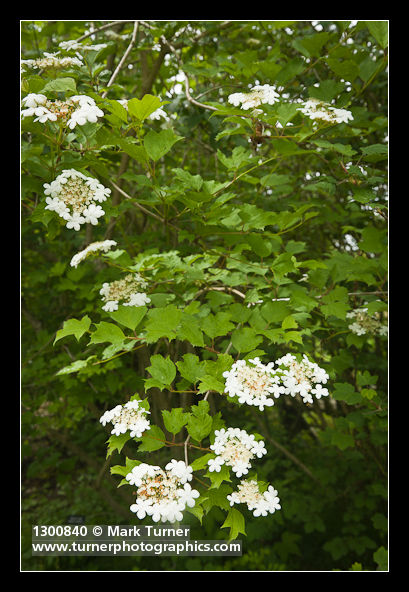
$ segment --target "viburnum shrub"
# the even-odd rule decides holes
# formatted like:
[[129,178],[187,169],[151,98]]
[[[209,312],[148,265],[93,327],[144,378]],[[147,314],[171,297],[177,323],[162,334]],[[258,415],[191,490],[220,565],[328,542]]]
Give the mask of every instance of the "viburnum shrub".
[[[139,21],[51,22],[24,23],[22,73],[22,189],[27,227],[23,240],[37,246],[22,256],[29,276],[23,284],[23,302],[32,302],[31,285],[41,284],[40,269],[47,264],[44,292],[23,317],[33,326],[36,307],[45,333],[39,359],[49,360],[29,382],[49,384],[49,394],[33,392],[24,404],[38,422],[37,436],[50,436],[82,460],[82,446],[102,466],[97,482],[108,472],[107,504],[118,486],[122,495],[111,502],[125,520],[196,524],[200,532],[231,539],[260,536],[273,555],[266,562],[267,570],[302,564],[303,547],[325,552],[329,562],[345,559],[346,569],[358,558],[371,567],[375,551],[383,548],[386,405],[385,368],[387,340],[387,188],[386,181],[387,135],[385,70],[387,62],[387,23],[383,21]],[[346,501],[366,491],[355,508]],[[100,438],[108,442],[106,465]],[[26,46],[32,33],[41,44]]]

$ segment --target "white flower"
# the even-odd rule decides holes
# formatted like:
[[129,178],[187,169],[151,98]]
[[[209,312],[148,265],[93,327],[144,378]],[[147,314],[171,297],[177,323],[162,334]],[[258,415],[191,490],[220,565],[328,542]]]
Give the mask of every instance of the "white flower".
[[332,123],[347,123],[353,119],[352,113],[344,109],[338,109],[324,102],[314,98],[311,98],[303,103],[303,107],[297,109],[312,120],[319,119]]
[[148,286],[146,282],[139,274],[127,274],[123,279],[108,283],[104,283],[100,291],[102,299],[105,303],[102,309],[107,310],[106,306],[110,302],[115,302],[116,310],[120,302],[123,306],[143,306],[151,301],[149,297],[143,292],[138,291]]
[[257,108],[262,104],[269,104],[271,105],[278,101],[279,96],[274,87],[267,84],[261,86],[259,85],[252,87],[249,93],[234,93],[228,96],[228,102],[238,107],[241,103],[241,108],[245,110]]
[[[109,251],[112,247],[117,245],[117,242],[112,240],[105,240],[91,243],[84,249],[73,256],[70,263],[71,267],[77,267],[79,263],[86,259],[90,253],[93,253],[101,251],[105,253]],[[46,200],[53,201],[48,198]],[[60,203],[58,199],[54,198]],[[54,209],[50,207],[49,209]]]
[[362,307],[349,312],[346,314],[346,318],[354,319],[354,322],[347,326],[349,329],[358,336],[368,334],[378,334],[382,336],[386,336],[388,332],[388,328],[387,324],[383,323],[381,314],[378,312],[371,314],[368,313],[368,308]]
[[191,488],[190,484],[186,483],[184,486],[183,490],[178,490],[178,495],[180,499],[180,501],[189,507],[194,507],[195,503],[195,499],[199,497],[199,495],[200,495],[198,491]]
[[151,302],[151,299],[144,293],[135,293],[130,295],[129,300],[128,302],[124,302],[123,305],[126,306],[138,306],[136,307],[143,306]]
[[232,507],[234,504],[245,503],[249,510],[253,511],[253,515],[256,517],[261,516],[267,516],[268,513],[273,513],[277,510],[281,509],[280,501],[277,496],[278,492],[270,485],[267,490],[261,493],[259,485],[256,480],[242,480],[238,486],[237,491],[232,492],[227,498]]
[[118,310],[118,306],[119,302],[117,301],[107,301],[102,308],[104,310],[107,312],[113,312],[117,310]]
[[77,57],[57,57],[59,54],[59,52],[54,53],[50,53],[44,52],[43,56],[36,59],[22,60],[21,63],[30,67],[34,69],[39,69],[43,70],[50,69],[56,69],[69,68],[75,66],[82,66],[83,64],[81,56]]
[[85,218],[78,213],[79,212],[75,212],[66,219],[68,220],[65,226],[69,229],[73,228],[74,230],[79,231],[80,229],[81,224],[85,223]]
[[315,388],[311,389],[311,392],[314,393],[316,398],[319,399],[323,396],[328,396],[329,394],[328,389],[322,387],[321,384],[316,384]]
[[22,102],[27,108],[21,112],[22,117],[36,116],[35,120],[44,123],[47,121],[58,121],[72,129],[79,125],[83,125],[88,122],[95,123],[99,117],[103,117],[104,113],[96,104],[94,99],[85,95],[76,95],[63,100],[49,100],[45,95],[31,93],[23,98]]
[[154,522],[165,521],[174,522],[183,520],[183,512],[186,507],[194,507],[195,501],[199,496],[199,492],[191,488],[190,484],[186,483],[186,480],[193,470],[183,462],[172,459],[166,466],[164,470],[157,466],[152,466],[142,463],[134,467],[131,472],[126,475],[126,480],[137,487],[137,494],[136,503],[130,506],[130,510],[135,513],[141,519],[149,515]]
[[[329,377],[325,370],[321,368],[316,364],[312,362],[304,355],[300,363],[293,354],[287,354],[276,361],[276,365],[280,367],[277,372],[285,389],[284,393],[293,397],[300,395],[304,403],[313,404],[313,398],[310,393],[316,393],[317,383],[326,383]],[[320,398],[325,392],[318,390],[319,396],[316,398]]]
[[261,411],[266,406],[270,406],[274,405],[274,399],[270,396],[273,394],[275,398],[279,397],[282,391],[275,383],[273,369],[274,365],[273,361],[266,365],[262,364],[258,358],[248,361],[249,365],[243,360],[239,360],[235,362],[230,370],[223,373],[223,377],[226,379],[224,391],[231,397],[237,396],[240,403],[257,406]]
[[224,463],[224,461],[221,457],[217,456],[217,457],[213,459],[209,459],[208,464],[208,471],[211,472],[220,472],[221,468],[221,467]]
[[35,108],[46,103],[47,99],[45,95],[41,94],[30,93],[25,97],[22,100],[23,104],[28,108]]
[[100,421],[104,426],[108,423],[113,423],[113,428],[111,433],[118,436],[129,431],[131,432],[131,437],[141,437],[143,432],[150,429],[150,423],[146,416],[150,412],[144,408],[139,400],[133,400],[123,405],[118,405],[114,408],[104,413],[100,419]]
[[169,119],[168,115],[166,113],[162,108],[159,108],[149,115],[149,119],[154,120],[159,120],[162,118],[166,121],[170,120]]
[[59,47],[63,50],[68,51],[98,51],[107,47],[107,44],[102,44],[88,45],[82,44],[74,40],[70,40],[68,41],[63,41],[59,43]]
[[178,478],[181,483],[185,483],[192,480],[192,474],[193,470],[191,466],[186,465],[184,461],[177,461],[173,459],[173,460],[168,463],[165,467],[165,469]]
[[[45,208],[55,212],[67,222],[67,228],[73,228],[78,231],[81,225],[85,223],[97,224],[99,218],[105,213],[101,206],[95,204],[95,199],[99,202],[105,200],[112,190],[106,188],[95,179],[86,176],[82,173],[73,169],[64,169],[53,182],[44,184],[44,194],[47,196],[46,201],[47,204]],[[72,263],[75,267],[85,254],[81,253]]]
[[85,220],[86,223],[90,223],[94,225],[98,224],[98,219],[105,214],[105,212],[100,205],[90,204],[88,207],[83,210],[83,213]]
[[267,452],[263,442],[256,442],[254,435],[250,435],[244,430],[237,428],[223,428],[220,430],[216,430],[214,443],[209,447],[216,453],[216,458],[208,460],[208,470],[211,472],[215,471],[220,472],[221,466],[225,464],[232,467],[233,472],[239,477],[244,474],[247,474],[248,470],[251,466],[251,460],[256,456],[260,458]]

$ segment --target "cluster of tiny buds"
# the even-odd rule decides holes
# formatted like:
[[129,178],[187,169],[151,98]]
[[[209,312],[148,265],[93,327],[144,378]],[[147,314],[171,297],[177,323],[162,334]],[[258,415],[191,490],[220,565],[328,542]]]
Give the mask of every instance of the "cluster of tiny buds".
[[102,308],[107,312],[112,312],[118,309],[119,304],[126,306],[143,306],[151,301],[145,292],[140,292],[149,284],[137,273],[132,274],[128,274],[120,280],[109,283],[105,282],[100,291],[102,299],[105,303]]
[[20,112],[23,117],[30,117],[35,116],[34,122],[44,123],[48,121],[53,122],[60,122],[65,125],[70,129],[74,129],[78,125],[82,126],[88,122],[93,123],[97,122],[98,118],[104,116],[104,112],[97,106],[94,99],[86,95],[78,95],[72,96],[63,100],[51,100],[42,94],[31,93],[22,99],[25,109]]
[[208,461],[208,470],[211,472],[220,472],[221,466],[225,464],[232,467],[233,472],[239,477],[248,473],[248,470],[251,466],[251,460],[255,457],[261,458],[267,451],[263,441],[256,441],[253,434],[249,435],[246,431],[238,428],[223,428],[220,430],[216,430],[214,443],[209,447],[215,452],[216,457]]
[[[354,322],[349,325],[348,328],[357,335],[373,334],[377,334],[381,336],[387,336],[388,332],[388,325],[384,322],[382,322],[382,317],[380,313],[376,312],[371,315],[366,307],[362,307],[354,310],[346,314],[346,318],[353,319]],[[385,317],[386,319],[386,313],[383,313]]]
[[55,212],[67,222],[66,227],[78,231],[81,225],[87,223],[94,225],[98,224],[98,219],[106,213],[101,206],[94,203],[106,201],[111,192],[110,188],[105,188],[96,178],[89,177],[74,169],[64,169],[53,182],[44,184],[47,206],[44,208]]
[[152,517],[153,521],[172,522],[181,521],[183,517],[182,513],[186,507],[194,507],[195,501],[199,496],[199,492],[191,487],[188,481],[192,480],[192,468],[183,461],[172,460],[166,465],[164,471],[161,467],[141,463],[133,467],[132,471],[126,475],[126,480],[137,487],[137,495],[135,503],[130,506],[130,510],[136,514],[139,519],[143,519],[147,515]]
[[105,426],[108,423],[112,423],[113,427],[111,434],[118,436],[129,431],[131,437],[141,437],[143,432],[150,429],[150,423],[146,416],[150,412],[142,406],[140,401],[134,399],[129,401],[123,405],[118,405],[114,408],[105,412],[100,419],[100,423]]

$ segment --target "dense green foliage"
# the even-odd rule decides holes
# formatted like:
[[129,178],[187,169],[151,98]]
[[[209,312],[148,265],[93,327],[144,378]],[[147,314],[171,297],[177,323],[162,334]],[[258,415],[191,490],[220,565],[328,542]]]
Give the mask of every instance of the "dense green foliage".
[[[82,42],[107,44],[102,50],[80,52],[84,65],[59,70],[24,68],[21,97],[40,92],[52,100],[83,94],[93,98],[105,116],[69,130],[58,122],[22,118],[22,510],[23,570],[386,570],[387,560],[387,336],[353,333],[347,313],[362,306],[385,320],[387,308],[387,22],[172,21],[118,22]],[[31,556],[31,525],[65,523],[69,515],[83,515],[87,524],[131,524],[140,522],[129,510],[135,488],[123,481],[132,460],[163,466],[172,458],[184,460],[184,444],[189,434],[188,453],[195,470],[192,485],[202,494],[195,507],[185,510],[183,524],[191,524],[191,539],[242,539],[244,550],[242,558],[187,557],[183,558],[129,557],[40,558]],[[235,360],[259,357],[265,364],[288,353],[305,354],[329,373],[329,396],[305,405],[298,397],[283,396],[263,411],[225,396],[223,374]],[[242,505],[231,508],[226,498],[238,481],[230,471],[206,472],[203,454],[208,454],[215,428],[235,426],[264,439],[268,453],[249,472],[278,489],[282,510],[257,519]],[[43,184],[52,182],[63,169],[76,169],[112,190],[97,225],[85,224],[76,232],[46,206]],[[28,61],[59,50],[59,42],[79,39],[91,29],[88,21],[23,21],[22,26],[22,58]],[[149,403],[151,430],[139,439],[114,435],[98,421],[103,413],[135,396]],[[150,305],[103,311],[100,287],[135,271],[143,275]],[[274,85],[281,98],[274,105],[262,104],[257,116],[227,101],[231,93],[246,92],[256,84]],[[297,110],[310,96],[351,112],[354,119],[343,124],[315,123]],[[116,240],[116,248],[70,267],[71,258],[93,241]],[[160,106],[169,119],[148,118]],[[131,99],[126,110],[117,100]],[[97,30],[106,23],[98,20],[91,25]]]

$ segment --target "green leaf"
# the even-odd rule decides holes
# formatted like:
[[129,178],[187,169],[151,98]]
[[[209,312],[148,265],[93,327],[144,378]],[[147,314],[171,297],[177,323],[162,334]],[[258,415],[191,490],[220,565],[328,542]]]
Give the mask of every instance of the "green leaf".
[[236,330],[232,333],[231,340],[233,345],[238,352],[246,352],[254,350],[263,340],[262,336],[256,334],[256,332],[253,328],[247,327],[242,327]]
[[172,408],[172,411],[164,410],[161,411],[163,417],[164,423],[166,429],[173,434],[179,433],[181,429],[185,426],[189,418],[189,414],[184,412],[182,408]]
[[53,92],[62,92],[71,91],[75,94],[77,92],[76,83],[74,79],[70,77],[60,77],[62,78],[57,78],[48,82],[42,89],[42,93]]
[[220,393],[224,393],[225,384],[219,380],[215,377],[210,375],[206,375],[201,378],[198,390],[198,394],[207,392],[208,391],[215,391]]
[[153,378],[154,380],[149,379],[145,381],[145,391],[152,387],[156,387],[161,389],[166,388],[170,388],[171,384],[175,378],[176,374],[176,367],[169,357],[165,358],[161,355],[153,355],[150,359],[151,365],[147,369]]
[[125,466],[119,465],[112,466],[110,469],[110,473],[113,474],[117,474],[126,477],[127,474],[131,472],[134,467],[139,465],[142,461],[131,459],[130,460],[127,456],[126,459],[126,464]]
[[234,328],[234,324],[230,321],[231,316],[230,313],[223,312],[219,312],[215,314],[217,315],[210,314],[202,321],[201,326],[204,332],[212,339],[216,338],[216,337],[225,335],[230,332]]
[[385,49],[388,45],[388,21],[365,21],[366,24],[371,34],[376,40],[382,49]]
[[107,108],[115,115],[121,120],[125,123],[129,122],[128,121],[128,113],[124,106],[119,103],[119,102],[115,100],[110,100],[112,101],[107,102]]
[[57,376],[59,375],[63,375],[70,374],[76,372],[77,372],[88,365],[88,359],[86,360],[77,360],[59,370],[56,374]]
[[379,253],[383,251],[387,245],[386,231],[382,231],[378,229],[371,225],[367,225],[362,231],[362,239],[357,245],[363,250],[370,253]]
[[143,306],[139,307],[125,306],[120,306],[117,310],[109,313],[109,314],[113,320],[118,322],[131,330],[135,330],[143,318],[146,314],[147,308]]
[[202,504],[203,509],[207,513],[215,506],[224,510],[230,510],[230,504],[226,496],[232,492],[232,488],[228,484],[224,483],[219,486],[219,489],[211,489],[207,490],[205,499]]
[[345,87],[344,83],[338,82],[331,79],[321,81],[318,87],[313,86],[308,89],[310,97],[329,103],[337,96],[344,91]]
[[149,131],[144,138],[144,146],[148,155],[152,160],[156,161],[166,154],[176,142],[184,138],[181,136],[177,136],[170,128],[159,132],[152,130]]
[[340,450],[344,450],[349,447],[354,447],[355,443],[353,436],[349,434],[342,432],[337,431],[333,431],[331,440],[332,444],[336,445]]
[[204,363],[199,360],[198,356],[189,353],[183,355],[183,360],[175,363],[182,377],[189,381],[190,383],[195,384],[206,374]]
[[298,326],[298,324],[294,317],[291,315],[289,315],[283,319],[282,324],[282,328],[285,329],[297,328]]
[[91,335],[90,344],[96,344],[100,343],[107,342],[114,344],[121,342],[126,338],[125,334],[123,332],[117,325],[103,321],[95,325],[96,329]]
[[360,393],[357,393],[352,385],[348,383],[335,383],[334,386],[335,388],[332,394],[334,399],[344,401],[349,404],[352,405],[362,401],[362,397]]
[[322,298],[323,305],[321,306],[321,310],[326,317],[334,316],[343,320],[346,318],[346,314],[350,307],[348,300],[348,292],[346,288],[341,286],[338,286]]
[[134,117],[141,121],[143,121],[163,104],[165,104],[157,97],[149,94],[145,94],[142,99],[134,98],[129,100],[127,104],[129,114]]
[[151,425],[150,429],[144,433],[144,435],[140,438],[135,438],[135,440],[140,440],[141,444],[139,445],[138,452],[149,452],[157,450],[165,446],[166,439],[164,433],[159,427],[155,425]]
[[57,331],[55,339],[54,344],[59,340],[66,336],[70,335],[74,335],[78,341],[88,331],[91,324],[91,319],[86,315],[80,320],[74,319],[70,319],[64,322],[63,328]]
[[386,547],[381,546],[375,553],[374,551],[373,558],[376,563],[377,563],[378,567],[377,566],[377,571],[387,571],[388,569],[388,551],[384,548]]
[[297,114],[298,104],[294,103],[280,103],[276,109],[277,113],[278,119],[282,126],[285,127]]
[[115,434],[111,435],[108,441],[107,457],[110,456],[116,449],[120,453],[123,447],[128,440],[130,440],[130,435],[129,430],[123,434],[116,436]]
[[246,535],[245,528],[245,523],[244,516],[239,511],[234,508],[231,508],[228,514],[226,519],[221,528],[230,528],[229,539],[227,540],[236,540],[239,533]]
[[264,319],[269,323],[279,323],[283,321],[291,312],[291,311],[287,303],[282,301],[278,301],[274,302],[268,302],[261,307],[261,313]]
[[148,344],[155,342],[162,337],[166,337],[170,340],[176,339],[177,329],[180,322],[182,314],[182,311],[174,305],[169,305],[161,308],[150,309],[147,315],[147,319],[145,327],[146,333],[145,338]]
[[203,338],[203,334],[199,320],[192,315],[189,315],[183,312],[181,323],[177,331],[177,337],[181,340],[185,340],[192,344],[193,346],[204,347],[205,344]]
[[191,461],[190,465],[194,471],[202,470],[202,469],[206,468],[208,464],[208,460],[212,459],[210,458],[215,458],[215,454],[213,453],[207,453],[196,459],[192,462]]
[[211,482],[210,489],[219,489],[222,482],[225,481],[231,482],[230,475],[229,467],[224,464],[221,468],[219,472],[214,471],[212,472],[208,471],[205,475],[205,477],[209,478]]
[[209,435],[212,427],[212,417],[208,414],[209,404],[205,401],[200,401],[197,405],[193,405],[191,408],[192,413],[189,418],[187,426],[188,432],[194,440],[199,442],[207,436]]
[[345,60],[341,61],[335,58],[327,58],[327,63],[330,68],[338,77],[346,80],[352,83],[359,75],[359,68],[357,64],[352,60]]

